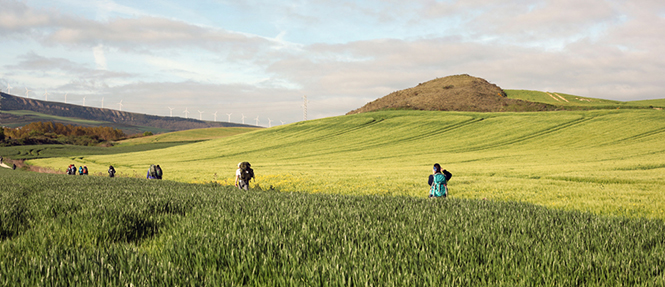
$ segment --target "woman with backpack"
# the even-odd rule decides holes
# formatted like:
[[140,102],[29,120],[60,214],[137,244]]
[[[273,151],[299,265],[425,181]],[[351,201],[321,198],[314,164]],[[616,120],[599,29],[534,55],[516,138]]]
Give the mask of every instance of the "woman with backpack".
[[429,198],[439,198],[441,197],[446,198],[448,193],[447,183],[453,175],[446,170],[442,170],[441,166],[436,162],[433,167],[433,174],[429,176],[428,183],[430,187],[430,191]]

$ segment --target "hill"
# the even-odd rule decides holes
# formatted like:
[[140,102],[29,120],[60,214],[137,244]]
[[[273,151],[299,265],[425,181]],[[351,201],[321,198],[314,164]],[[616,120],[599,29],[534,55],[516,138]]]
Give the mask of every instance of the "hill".
[[501,88],[482,79],[464,74],[439,78],[420,84],[415,87],[395,92],[371,102],[360,108],[346,114],[351,114],[382,110],[393,109],[444,111],[503,112],[508,111],[550,111],[555,110],[559,108],[549,104],[530,102],[517,99],[507,98],[505,93]]
[[[88,155],[82,153],[75,157],[30,160],[29,164],[63,170],[70,164],[87,165],[93,174],[113,164],[122,176],[142,176],[151,163],[159,163],[164,170],[166,179],[187,182],[216,182],[232,185],[237,162],[250,161],[257,175],[256,185],[287,192],[304,191],[319,193],[400,195],[423,197],[427,195],[426,179],[433,163],[438,162],[454,174],[449,186],[453,197],[529,202],[550,207],[581,210],[604,214],[665,218],[665,180],[662,175],[665,168],[665,112],[651,109],[611,110],[601,110],[536,113],[497,113],[410,111],[384,111],[321,119],[264,129],[228,137],[150,151],[111,155]],[[616,127],[632,127],[618,132]]]
[[165,117],[143,114],[127,112],[104,108],[88,107],[56,102],[50,102],[14,96],[4,93],[0,93],[1,124],[7,126],[28,124],[26,121],[52,121],[67,124],[74,122],[84,126],[108,126],[120,129],[129,134],[146,131],[157,132],[174,131],[203,128],[218,127],[254,127],[249,125],[221,122],[213,122],[177,117]]
[[600,109],[607,108],[611,109],[622,108],[656,108],[656,109],[665,107],[665,99],[633,101],[618,101],[578,96],[556,92],[548,92],[525,90],[505,90],[508,98],[560,106],[564,109],[578,108],[581,109]]

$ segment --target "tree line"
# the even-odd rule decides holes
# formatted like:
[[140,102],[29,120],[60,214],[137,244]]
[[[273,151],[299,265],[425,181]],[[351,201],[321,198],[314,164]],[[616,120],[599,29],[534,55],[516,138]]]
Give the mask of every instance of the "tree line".
[[109,127],[86,127],[50,122],[33,122],[22,127],[14,128],[3,127],[0,135],[0,139],[9,145],[20,144],[47,144],[54,143],[84,145],[94,145],[102,142],[118,140],[127,137],[122,130]]

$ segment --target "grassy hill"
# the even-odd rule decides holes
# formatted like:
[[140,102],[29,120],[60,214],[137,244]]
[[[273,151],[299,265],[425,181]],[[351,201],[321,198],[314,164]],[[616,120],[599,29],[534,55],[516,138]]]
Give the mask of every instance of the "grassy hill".
[[464,74],[439,78],[422,83],[414,87],[394,92],[390,94],[371,102],[360,108],[346,114],[351,114],[384,110],[419,110],[442,111],[474,111],[478,112],[531,111],[545,111],[558,110],[557,106],[511,98],[507,98],[505,92],[499,87],[483,79]]
[[13,127],[20,126],[30,122],[39,121],[53,121],[65,124],[80,123],[87,126],[94,125],[102,125],[120,129],[128,134],[141,133],[148,131],[155,133],[160,132],[215,127],[254,127],[250,125],[221,122],[213,122],[175,117],[165,117],[143,114],[127,112],[104,108],[89,107],[57,102],[51,102],[15,96],[0,92],[0,125]]
[[651,109],[629,110],[601,110],[525,113],[494,113],[403,111],[388,111],[357,114],[303,122],[250,132],[234,136],[156,150],[136,153],[58,158],[34,160],[30,164],[64,170],[69,163],[86,164],[93,173],[113,164],[122,176],[144,176],[149,164],[156,163],[164,167],[165,179],[187,182],[216,182],[232,185],[237,162],[251,161],[258,177],[256,184],[265,188],[318,193],[402,195],[426,197],[428,188],[426,180],[433,163],[437,162],[454,174],[450,184],[451,196],[459,198],[482,198],[505,201],[523,201],[556,208],[583,210],[603,214],[657,218],[665,218],[665,112]]
[[584,97],[554,92],[548,92],[524,90],[505,90],[508,98],[559,106],[570,108],[574,107],[587,108],[607,108],[611,109],[622,108],[660,108],[665,107],[665,99],[636,101],[628,101],[626,102]]

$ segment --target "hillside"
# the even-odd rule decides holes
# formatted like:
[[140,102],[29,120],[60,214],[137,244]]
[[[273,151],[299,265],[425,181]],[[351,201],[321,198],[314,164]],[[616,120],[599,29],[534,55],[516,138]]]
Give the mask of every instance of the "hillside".
[[[550,207],[582,210],[608,214],[665,218],[665,177],[665,111],[649,109],[627,110],[602,110],[537,113],[499,113],[404,111],[382,111],[314,120],[259,130],[229,137],[145,152],[99,156],[80,155],[76,157],[33,160],[29,164],[63,170],[70,164],[87,165],[94,173],[111,165],[115,166],[121,176],[143,176],[151,163],[159,163],[165,171],[165,179],[187,182],[216,182],[232,184],[237,162],[251,161],[258,177],[256,184],[287,192],[306,191],[317,193],[404,195],[420,197],[427,195],[426,179],[433,163],[438,162],[454,174],[449,188],[455,197],[529,202]],[[617,133],[617,127],[632,127]]]
[[509,111],[546,111],[557,110],[557,106],[507,98],[505,92],[498,86],[490,83],[483,79],[464,74],[439,78],[420,84],[415,87],[395,92],[371,102],[360,108],[346,114],[351,114],[392,109],[446,111],[504,112]]
[[[52,121],[67,124],[81,120],[100,121],[105,123],[82,123],[79,125],[102,126],[109,126],[121,129],[129,134],[146,131],[172,131],[216,127],[252,127],[254,126],[232,123],[203,121],[178,117],[165,117],[143,114],[127,112],[104,108],[88,107],[57,102],[50,102],[15,96],[0,92],[0,111],[7,112],[14,112],[13,116],[6,113],[0,117],[2,125],[9,126],[16,123],[23,123],[27,120],[25,114],[31,114],[30,121]],[[36,113],[17,114],[16,111],[32,111]],[[61,117],[57,118],[40,116],[40,114]]]
[[665,99],[630,101],[618,101],[578,96],[556,92],[548,92],[525,90],[504,90],[506,93],[508,98],[521,100],[525,101],[542,103],[560,106],[565,109],[577,108],[580,109],[600,109],[607,108],[611,109],[622,108],[654,108],[656,109],[665,107]]

